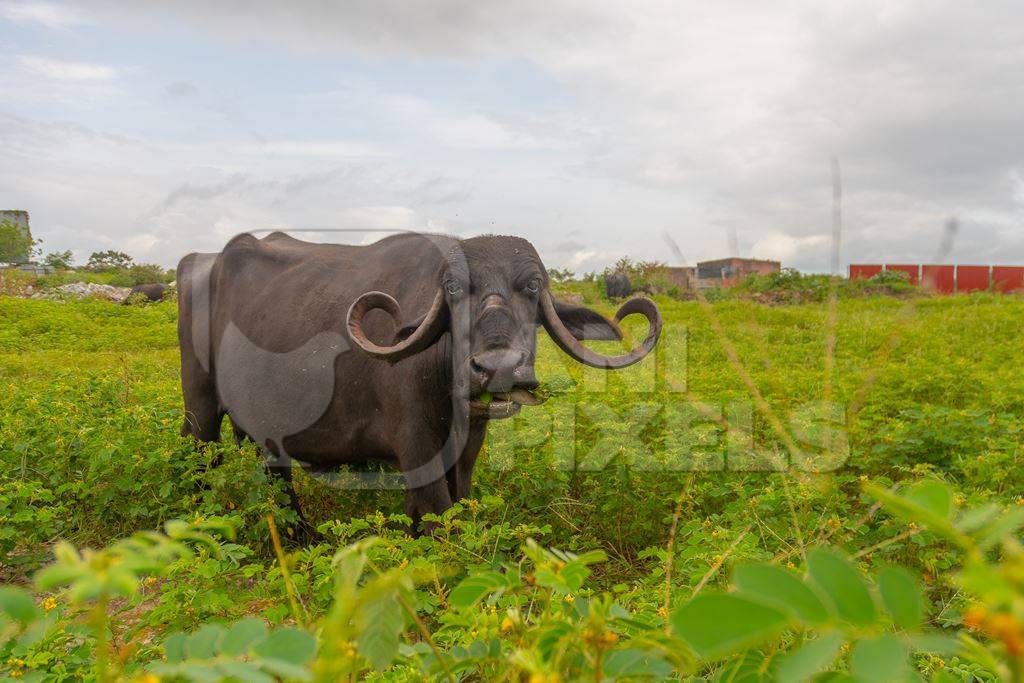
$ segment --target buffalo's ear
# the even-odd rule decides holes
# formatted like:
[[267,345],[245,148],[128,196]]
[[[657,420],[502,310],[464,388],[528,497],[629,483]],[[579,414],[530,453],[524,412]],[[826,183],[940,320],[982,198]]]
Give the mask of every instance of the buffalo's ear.
[[414,333],[419,326],[423,323],[426,318],[426,312],[418,318],[403,326],[396,331],[394,343],[399,343],[405,340]]
[[597,312],[585,307],[554,300],[554,309],[562,323],[577,340],[604,340],[609,341],[622,339],[621,332],[616,325]]

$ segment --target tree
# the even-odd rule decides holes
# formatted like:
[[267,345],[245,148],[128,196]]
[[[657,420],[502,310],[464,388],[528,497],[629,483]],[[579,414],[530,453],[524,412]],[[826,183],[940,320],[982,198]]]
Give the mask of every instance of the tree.
[[69,270],[73,268],[73,256],[71,250],[67,250],[59,252],[53,252],[47,255],[44,259],[44,264],[56,270]]
[[36,242],[22,227],[6,219],[0,222],[0,263],[20,263],[28,261],[32,258]]
[[567,282],[573,279],[575,275],[572,270],[566,269],[547,268],[547,272],[550,280],[557,283]]
[[86,269],[98,272],[111,271],[130,268],[133,264],[133,258],[126,253],[113,250],[98,252],[92,252],[86,265]]

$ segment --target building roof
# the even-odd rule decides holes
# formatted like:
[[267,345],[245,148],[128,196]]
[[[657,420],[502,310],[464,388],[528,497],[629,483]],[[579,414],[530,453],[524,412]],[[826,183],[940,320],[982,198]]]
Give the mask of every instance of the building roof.
[[761,263],[777,265],[781,265],[780,261],[768,259],[760,259],[737,257],[729,257],[725,258],[698,262],[697,266],[725,264],[739,262],[746,263]]

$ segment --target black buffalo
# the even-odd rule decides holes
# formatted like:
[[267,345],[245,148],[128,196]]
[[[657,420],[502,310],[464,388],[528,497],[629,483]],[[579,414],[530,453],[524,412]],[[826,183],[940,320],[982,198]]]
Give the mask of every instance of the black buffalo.
[[154,302],[161,301],[169,288],[167,284],[159,283],[149,283],[147,284],[140,284],[132,287],[128,295],[122,302],[127,304],[132,297],[136,295],[140,295],[150,302]]
[[621,272],[616,272],[605,277],[606,293],[609,298],[623,298],[633,293],[633,287],[627,275]]
[[[246,233],[235,238],[218,254],[189,254],[178,267],[180,349],[185,418],[181,433],[203,441],[218,440],[224,415],[230,416],[236,439],[251,438],[267,450],[271,469],[286,480],[293,505],[299,510],[290,482],[290,457],[313,471],[335,471],[340,465],[378,461],[397,467],[407,492],[405,509],[416,529],[424,513],[440,513],[469,494],[473,468],[490,419],[514,415],[522,405],[536,404],[534,364],[537,328],[542,325],[562,351],[590,366],[617,370],[639,361],[653,349],[661,330],[661,316],[653,302],[637,298],[622,305],[613,323],[590,309],[557,301],[550,295],[545,267],[530,242],[516,237],[484,236],[464,240],[409,233],[388,237],[366,247],[307,243],[276,232],[260,240]],[[580,339],[622,339],[617,322],[629,313],[640,313],[649,320],[649,333],[640,346],[620,356],[604,356],[580,344]]]

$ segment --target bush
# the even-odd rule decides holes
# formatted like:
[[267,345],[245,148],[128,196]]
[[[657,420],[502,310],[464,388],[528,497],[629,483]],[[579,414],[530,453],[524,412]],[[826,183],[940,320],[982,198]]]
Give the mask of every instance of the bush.
[[155,283],[170,283],[173,279],[174,275],[156,264],[137,264],[127,268],[113,271],[109,284],[125,287],[131,287],[142,284]]
[[605,269],[597,278],[598,283],[602,297],[607,298],[606,278],[615,273],[625,273],[635,293],[642,291],[651,294],[667,293],[676,286],[669,280],[664,262],[646,261],[634,262],[626,256],[617,261],[613,267]]
[[724,292],[723,297],[751,298],[762,303],[776,304],[785,303],[818,302],[825,301],[833,290],[838,297],[845,298],[881,295],[899,296],[917,293],[919,289],[910,283],[907,274],[897,271],[884,271],[869,279],[860,278],[851,280],[842,277],[823,274],[805,274],[795,269],[786,268],[774,273],[749,275],[742,281]]

